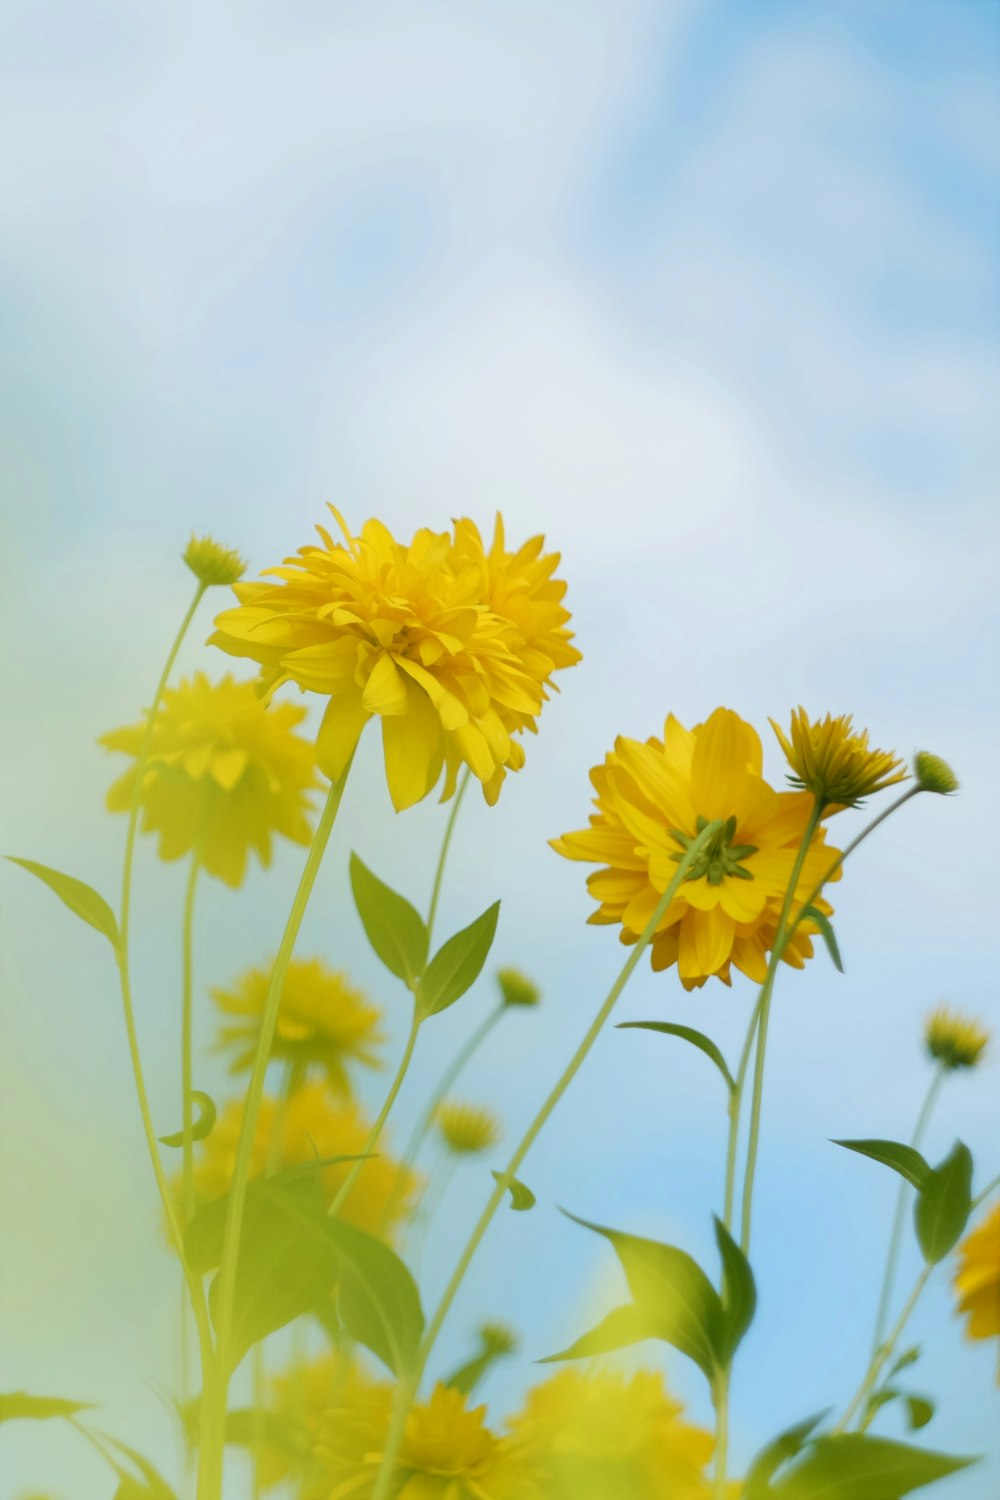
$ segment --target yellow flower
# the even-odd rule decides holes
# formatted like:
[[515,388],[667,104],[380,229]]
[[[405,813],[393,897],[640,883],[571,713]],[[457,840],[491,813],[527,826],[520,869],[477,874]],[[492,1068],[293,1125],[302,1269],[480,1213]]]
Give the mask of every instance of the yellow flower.
[[448,1150],[457,1155],[481,1153],[498,1143],[502,1136],[501,1128],[495,1116],[488,1110],[455,1101],[444,1101],[437,1109],[435,1118],[439,1131]]
[[497,978],[501,991],[504,1006],[532,1006],[538,1004],[542,995],[536,984],[516,969],[508,967],[498,971]]
[[193,534],[182,556],[186,565],[205,586],[231,586],[241,578],[246,566],[245,562],[235,550],[225,548],[210,537],[196,538]]
[[[382,1066],[376,1050],[385,1039],[380,1026],[381,1012],[342,972],[329,969],[320,959],[292,959],[283,986],[271,1057],[285,1060],[304,1078],[310,1067],[322,1068],[332,1091],[348,1099],[352,1093],[348,1067],[353,1064],[376,1068]],[[212,989],[211,996],[223,1014],[239,1018],[236,1024],[220,1026],[215,1050],[234,1052],[230,1072],[237,1073],[249,1070],[254,1056],[259,1025],[270,981],[269,967],[247,970],[230,989]]]
[[[293,1476],[303,1479],[315,1463],[315,1451],[327,1410],[348,1398],[351,1391],[370,1387],[372,1383],[352,1358],[344,1353],[334,1353],[296,1362],[280,1375],[273,1375],[269,1381],[264,1406],[268,1421],[257,1455],[262,1488],[270,1488]],[[267,1441],[270,1434],[285,1441]]]
[[914,761],[914,772],[921,790],[943,795],[951,794],[959,790],[959,781],[952,769],[942,758],[926,751],[916,753]]
[[305,1489],[305,1500],[370,1500],[385,1444],[392,1413],[393,1387],[389,1382],[373,1379],[360,1365],[354,1364],[338,1383],[317,1426],[314,1477]]
[[[591,777],[597,794],[589,828],[552,840],[552,847],[565,857],[603,866],[587,879],[590,892],[600,905],[590,922],[621,925],[621,941],[633,944],[643,932],[674,875],[685,848],[708,821],[725,820],[710,850],[689,872],[659,924],[651,946],[652,967],[659,971],[676,963],[685,989],[701,986],[712,975],[730,984],[732,964],[759,984],[765,978],[767,955],[774,943],[780,909],[814,801],[807,793],[777,792],[763,779],[761,742],[753,728],[733,712],[720,707],[705,723],[687,731],[672,715],[667,718],[663,738],[641,742],[621,737]],[[801,903],[825,875],[839,852],[825,845],[825,830],[818,829],[805,859],[795,897]],[[806,918],[784,951],[784,960],[799,968],[811,952],[815,926]],[[832,910],[821,897],[814,904],[826,915]]]
[[937,1008],[926,1018],[924,1035],[925,1045],[930,1056],[949,1070],[974,1067],[979,1061],[990,1040],[990,1032],[977,1020],[964,1016],[943,1005]]
[[[306,712],[290,704],[267,710],[249,682],[237,682],[228,675],[214,684],[198,672],[164,694],[154,727],[141,793],[144,831],[159,833],[159,856],[169,861],[194,851],[206,871],[235,887],[242,883],[251,849],[265,867],[270,863],[272,836],[278,833],[301,845],[310,842],[308,790],[318,785],[312,745],[293,731]],[[146,731],[146,721],[103,735],[100,744],[138,758]],[[111,787],[106,803],[111,811],[129,811],[135,778],[134,766]]]
[[1000,1336],[1000,1201],[985,1220],[963,1240],[959,1247],[960,1264],[953,1285],[958,1295],[958,1312],[967,1316],[966,1337],[979,1340]]
[[501,527],[487,555],[471,522],[455,522],[454,536],[420,529],[408,545],[397,541],[380,521],[368,520],[356,538],[331,506],[345,540],[340,544],[319,526],[321,546],[307,546],[270,573],[282,581],[237,585],[239,606],[219,614],[212,642],[231,654],[250,657],[262,666],[262,684],[268,693],[287,681],[330,698],[315,747],[320,768],[334,781],[344,773],[368,719],[381,718],[387,784],[396,809],[407,808],[429,794],[446,769],[445,795],[449,795],[463,762],[481,782],[487,800],[495,803],[507,769],[520,769],[524,748],[512,735],[534,727],[554,671],[579,659],[565,625],[570,617],[560,602],[565,587],[550,577],[559,557],[542,555],[540,537],[513,554],[505,552]]
[[715,1446],[711,1433],[682,1421],[683,1406],[668,1395],[660,1373],[641,1371],[630,1376],[611,1371],[590,1375],[567,1369],[530,1391],[521,1412],[510,1423],[514,1451],[534,1477],[539,1497],[549,1500],[685,1500],[707,1500],[711,1493],[705,1470]]
[[812,723],[801,705],[792,715],[789,739],[774,720],[769,720],[793,773],[788,779],[796,787],[810,791],[824,806],[855,807],[861,799],[905,779],[907,773],[894,753],[868,748],[868,731],[854,731],[851,715],[828,716]]
[[[326,1157],[359,1155],[364,1151],[371,1126],[356,1104],[333,1100],[321,1084],[304,1085],[284,1106],[270,1095],[263,1098],[252,1145],[250,1163],[250,1178],[269,1171]],[[395,1192],[399,1164],[389,1156],[384,1134],[377,1154],[363,1163],[340,1211],[340,1216],[372,1234],[391,1229],[408,1211],[418,1182],[415,1174],[406,1172],[401,1192]],[[229,1190],[243,1116],[243,1101],[231,1101],[224,1106],[212,1131],[198,1146],[194,1173],[196,1197],[201,1201],[215,1199]],[[330,1204],[352,1167],[351,1161],[325,1166],[318,1174],[324,1200]]]

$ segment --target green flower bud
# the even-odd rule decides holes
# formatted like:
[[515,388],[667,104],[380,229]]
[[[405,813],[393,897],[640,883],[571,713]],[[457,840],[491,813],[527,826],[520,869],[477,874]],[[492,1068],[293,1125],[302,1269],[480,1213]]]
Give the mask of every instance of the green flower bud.
[[504,1006],[532,1006],[539,1003],[541,996],[539,988],[529,979],[519,971],[513,968],[504,968],[497,972],[497,980],[501,990]]
[[206,586],[225,586],[235,584],[244,573],[246,564],[235,550],[225,548],[210,537],[196,538],[193,534],[182,556],[185,563],[200,581]]
[[944,795],[956,792],[959,788],[958,778],[947,763],[940,757],[929,752],[921,751],[916,754],[914,761],[914,772],[921,790]]

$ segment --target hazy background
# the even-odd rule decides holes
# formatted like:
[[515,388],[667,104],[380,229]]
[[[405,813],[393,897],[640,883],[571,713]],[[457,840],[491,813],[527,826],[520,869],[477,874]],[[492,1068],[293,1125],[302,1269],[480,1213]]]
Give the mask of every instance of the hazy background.
[[[0,26],[0,353],[4,507],[2,848],[60,866],[114,892],[124,827],[101,812],[113,765],[94,738],[139,714],[190,591],[178,554],[192,529],[211,531],[263,568],[304,542],[332,499],[355,525],[374,512],[400,531],[503,508],[512,538],[543,530],[561,551],[583,655],[494,812],[470,799],[457,833],[441,918],[455,927],[503,896],[496,960],[521,964],[545,986],[544,1009],[510,1018],[465,1089],[502,1112],[512,1138],[535,1108],[622,959],[611,931],[586,927],[585,870],[556,859],[544,839],[586,821],[589,770],[618,733],[655,733],[668,709],[693,723],[724,702],[762,726],[795,704],[856,713],[880,745],[942,752],[963,778],[959,799],[919,799],[852,865],[836,899],[846,978],[822,958],[780,986],[773,1031],[754,1247],[762,1304],[734,1386],[735,1465],[785,1424],[844,1399],[864,1369],[895,1179],[826,1143],[836,1135],[907,1136],[929,1075],[918,1044],[921,1016],[942,997],[1000,1024],[995,975],[997,534],[999,11],[989,0],[691,3],[141,3],[35,1],[5,8]],[[10,869],[2,878],[2,1386],[104,1402],[109,1427],[171,1466],[175,1439],[159,1394],[172,1383],[176,1275],[160,1243],[109,955],[39,887]],[[461,1358],[482,1315],[509,1318],[525,1342],[484,1391],[498,1416],[517,1401],[538,1357],[567,1341],[615,1289],[607,1249],[556,1214],[557,1203],[604,1222],[681,1241],[712,1266],[710,1211],[719,1203],[724,1116],[719,1082],[702,1058],[664,1039],[609,1032],[524,1170],[539,1208],[499,1219],[446,1329],[439,1367]],[[401,997],[368,953],[346,896],[348,847],[423,902],[444,814],[433,803],[395,818],[368,740],[299,947],[349,965],[403,1022]],[[993,1346],[964,1342],[944,1268],[913,1324],[926,1353],[910,1384],[942,1400],[927,1442],[993,1460],[933,1491],[945,1500],[984,1500],[998,1467]],[[137,911],[139,1016],[158,1126],[175,1129],[180,869],[155,867],[146,848]],[[238,897],[209,882],[199,919],[200,978],[214,984],[274,950],[302,856],[291,849]],[[106,1475],[69,1430],[13,1423],[0,1434],[0,1495],[46,1486],[72,1500],[107,1500]],[[686,1019],[737,1051],[753,993],[747,981],[694,994],[643,968],[620,1014]],[[940,1156],[960,1131],[989,1177],[1000,1157],[996,1064],[947,1086],[927,1147]],[[493,996],[486,982],[427,1032],[395,1133]],[[452,1189],[440,1252],[446,1267],[490,1180],[471,1166]],[[667,1351],[669,1381],[708,1420],[702,1377]],[[230,666],[199,647],[211,620],[206,607],[182,665]],[[196,1082],[221,1094],[220,1069],[199,1064]]]

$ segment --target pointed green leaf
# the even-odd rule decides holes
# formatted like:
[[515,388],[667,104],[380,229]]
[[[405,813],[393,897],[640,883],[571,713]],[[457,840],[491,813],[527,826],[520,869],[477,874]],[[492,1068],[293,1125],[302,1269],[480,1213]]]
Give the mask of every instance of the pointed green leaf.
[[905,1404],[907,1408],[909,1426],[911,1430],[919,1430],[928,1424],[934,1416],[935,1404],[928,1398],[910,1394],[905,1397]]
[[919,1360],[921,1352],[920,1346],[916,1345],[908,1348],[897,1357],[888,1371],[888,1378],[891,1378],[902,1370],[911,1366]]
[[418,998],[421,1013],[426,1017],[443,1011],[465,994],[479,976],[490,950],[496,930],[500,904],[496,902],[471,924],[454,935],[444,943],[427,966],[419,985]]
[[769,1482],[774,1473],[783,1465],[798,1454],[815,1429],[828,1413],[823,1411],[808,1418],[783,1432],[757,1454],[747,1471],[744,1483],[744,1500],[770,1500],[772,1493]]
[[839,948],[832,924],[826,915],[813,906],[806,906],[802,913],[802,917],[812,922],[817,928],[822,937],[830,957],[838,971],[843,973],[844,969]]
[[736,1089],[735,1081],[718,1046],[708,1037],[696,1029],[679,1024],[655,1021],[638,1021],[632,1022],[620,1023],[616,1029],[643,1029],[677,1037],[686,1041],[704,1053],[717,1067],[731,1092]]
[[[511,1178],[507,1184],[510,1194],[512,1211],[526,1211],[534,1207],[537,1201],[535,1194],[522,1182],[516,1178]],[[503,1174],[495,1169],[491,1174],[499,1184],[503,1179]]]
[[411,1274],[399,1256],[380,1240],[351,1224],[327,1217],[327,1226],[340,1268],[338,1303],[344,1326],[349,1334],[372,1351],[399,1377],[413,1368],[424,1329],[424,1317],[419,1292]]
[[427,965],[428,935],[426,925],[417,911],[407,900],[377,878],[353,852],[350,861],[350,877],[355,903],[367,936],[375,953],[390,971],[413,989]]
[[650,1321],[635,1304],[626,1304],[613,1310],[597,1325],[564,1350],[538,1361],[542,1364],[591,1357],[615,1351],[659,1336],[650,1325]]
[[[199,1090],[192,1090],[192,1099],[197,1104],[199,1112],[198,1117],[193,1123],[191,1135],[192,1142],[197,1142],[206,1138],[213,1128],[217,1118],[217,1107],[209,1095]],[[159,1138],[160,1143],[172,1147],[182,1147],[184,1142],[184,1133],[183,1129],[175,1133]]]
[[10,1393],[0,1393],[0,1422],[17,1419],[44,1420],[55,1418],[69,1418],[80,1412],[94,1408],[94,1404],[74,1401],[61,1398],[34,1396],[22,1391]]
[[102,1431],[98,1434],[102,1441],[108,1443],[129,1460],[138,1470],[145,1482],[137,1487],[135,1493],[144,1497],[144,1500],[178,1500],[175,1492],[156,1468],[139,1452],[125,1443]]
[[757,1296],[754,1277],[748,1259],[717,1216],[714,1220],[716,1237],[722,1262],[723,1272],[721,1301],[725,1322],[725,1333],[721,1362],[728,1364],[750,1326],[756,1310]]
[[921,1153],[911,1146],[880,1139],[836,1140],[832,1143],[863,1155],[890,1167],[919,1191],[932,1170]]
[[804,1457],[772,1484],[773,1500],[867,1500],[898,1500],[915,1490],[967,1467],[976,1459],[945,1455],[861,1433],[839,1433],[819,1437],[811,1443]]
[[935,1408],[934,1403],[924,1397],[904,1392],[890,1385],[884,1385],[870,1397],[867,1403],[867,1419],[862,1425],[862,1430],[866,1429],[872,1417],[883,1407],[895,1401],[901,1401],[906,1408],[909,1430],[918,1430],[928,1424],[934,1414]]
[[12,856],[5,856],[8,860],[33,874],[51,889],[67,907],[89,925],[107,938],[117,950],[120,939],[117,921],[111,908],[101,895],[84,882],[37,862]]
[[949,1253],[963,1233],[972,1208],[971,1188],[973,1168],[971,1152],[963,1143],[957,1141],[952,1151],[944,1161],[928,1175],[918,1195],[914,1210],[915,1225],[919,1244],[926,1261],[931,1264],[937,1264]]

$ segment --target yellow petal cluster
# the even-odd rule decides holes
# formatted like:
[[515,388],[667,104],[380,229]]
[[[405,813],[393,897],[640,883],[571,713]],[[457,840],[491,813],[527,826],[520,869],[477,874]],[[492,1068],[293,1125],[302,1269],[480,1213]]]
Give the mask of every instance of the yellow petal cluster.
[[953,1285],[958,1295],[957,1311],[967,1317],[966,1334],[970,1339],[979,1340],[1000,1336],[1000,1201],[985,1220],[963,1240],[959,1247],[960,1264]]
[[444,770],[447,797],[463,764],[480,780],[488,803],[495,803],[507,770],[518,770],[525,760],[519,732],[534,729],[556,671],[580,660],[566,625],[570,617],[562,602],[566,586],[554,577],[559,554],[544,554],[541,536],[510,552],[499,517],[489,550],[471,521],[455,521],[452,533],[421,529],[409,543],[399,542],[381,522],[369,519],[355,537],[332,507],[343,541],[319,526],[320,545],[306,546],[267,573],[281,581],[236,585],[239,606],[220,613],[211,641],[232,655],[248,657],[260,664],[262,685],[268,693],[287,681],[330,698],[315,746],[320,768],[334,781],[344,773],[367,721],[380,718],[387,784],[397,811],[420,801],[437,785]]
[[[321,1070],[332,1092],[346,1099],[353,1095],[349,1069],[354,1066],[382,1067],[378,1049],[386,1038],[381,1028],[382,1012],[343,973],[329,968],[321,959],[292,959],[284,981],[271,1052],[272,1059],[285,1061],[296,1076],[303,1080],[313,1070]],[[270,966],[248,969],[230,987],[211,989],[211,997],[224,1016],[235,1018],[233,1023],[219,1026],[215,1050],[231,1054],[231,1073],[248,1071],[254,1059],[259,1026],[271,978]]]
[[[784,896],[813,805],[811,794],[775,791],[762,776],[762,743],[753,727],[728,708],[719,708],[703,723],[688,731],[672,714],[667,718],[662,739],[636,740],[621,737],[591,777],[597,796],[589,827],[551,841],[563,856],[602,867],[588,878],[588,889],[599,905],[590,922],[620,925],[622,942],[636,942],[675,874],[682,852],[708,822],[724,822],[708,857],[694,866],[659,923],[651,947],[652,967],[658,971],[676,964],[684,988],[700,987],[713,975],[730,984],[733,965],[757,983],[763,982]],[[818,829],[802,867],[794,900],[803,902],[828,871],[839,851],[826,846],[824,829]],[[811,954],[815,926],[806,918],[784,951],[784,960],[798,968]],[[832,910],[821,897],[815,906],[826,915]]]
[[976,1067],[989,1043],[992,1034],[977,1020],[960,1014],[943,1004],[934,1010],[926,1019],[924,1033],[925,1046],[931,1058],[950,1070]]
[[455,1101],[444,1101],[437,1109],[435,1119],[440,1134],[447,1149],[456,1155],[477,1154],[489,1149],[501,1140],[502,1132],[499,1122],[493,1114],[487,1109]]
[[[250,851],[267,867],[275,834],[306,845],[311,839],[309,790],[318,785],[312,744],[294,731],[306,714],[303,708],[286,704],[267,709],[249,682],[238,682],[228,675],[215,683],[198,673],[165,692],[155,722],[140,797],[143,830],[159,834],[158,853],[168,862],[194,852],[206,871],[234,887],[242,884]],[[137,759],[146,733],[146,720],[104,735],[98,743]],[[135,782],[134,766],[111,787],[106,803],[111,811],[129,811]]]
[[864,798],[903,780],[907,774],[900,759],[894,753],[869,748],[867,731],[854,730],[851,715],[827,716],[822,720],[811,721],[801,705],[792,715],[789,735],[772,719],[771,724],[792,771],[789,781],[796,787],[809,791],[826,807],[854,807]]

